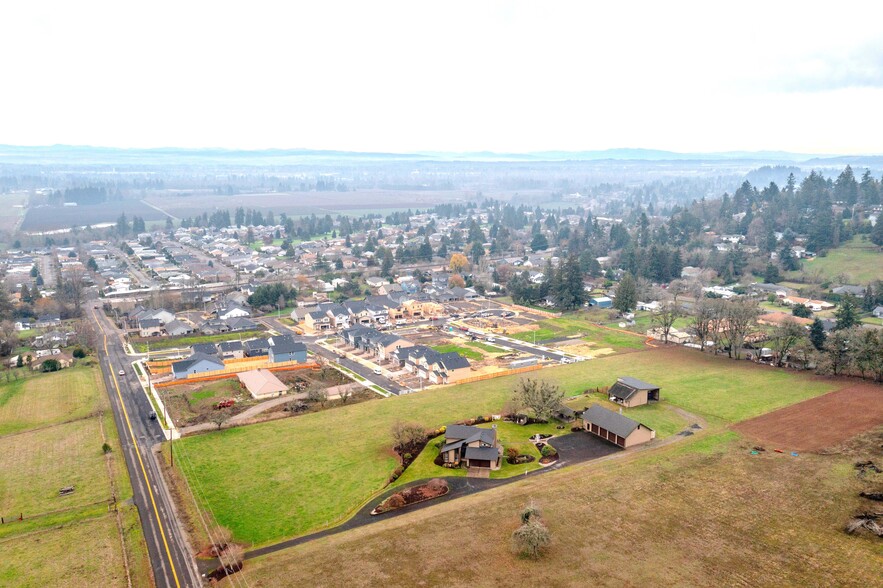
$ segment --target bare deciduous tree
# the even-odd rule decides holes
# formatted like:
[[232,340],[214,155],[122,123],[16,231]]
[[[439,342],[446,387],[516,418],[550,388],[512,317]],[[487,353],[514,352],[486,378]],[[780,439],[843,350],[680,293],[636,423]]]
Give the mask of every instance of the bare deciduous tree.
[[776,355],[776,365],[781,367],[786,357],[792,348],[802,339],[806,338],[806,332],[804,328],[791,318],[787,318],[778,326],[772,332],[770,340],[771,346]]
[[209,416],[209,420],[216,425],[218,430],[222,429],[223,424],[229,420],[232,415],[229,409],[223,408],[225,409],[218,409],[211,412]]
[[759,311],[756,301],[745,298],[725,301],[723,314],[722,331],[727,344],[729,358],[741,359],[741,350],[748,334],[755,324]]
[[564,398],[564,392],[558,386],[546,381],[529,378],[522,378],[513,392],[513,401],[520,405],[530,409],[538,420],[548,420]]
[[402,455],[417,447],[426,440],[426,432],[424,427],[420,423],[397,421],[391,426],[391,431],[394,443],[393,447],[396,452]]
[[680,307],[674,302],[664,302],[658,310],[651,318],[652,323],[661,329],[664,343],[668,343],[669,335],[674,323],[682,314]]

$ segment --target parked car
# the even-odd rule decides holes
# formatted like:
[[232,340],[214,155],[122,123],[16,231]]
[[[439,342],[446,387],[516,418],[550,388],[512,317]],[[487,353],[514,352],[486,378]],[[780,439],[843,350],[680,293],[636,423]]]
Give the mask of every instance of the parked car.
[[492,336],[488,336],[486,339],[486,341],[490,343],[494,343],[495,342],[495,338]]

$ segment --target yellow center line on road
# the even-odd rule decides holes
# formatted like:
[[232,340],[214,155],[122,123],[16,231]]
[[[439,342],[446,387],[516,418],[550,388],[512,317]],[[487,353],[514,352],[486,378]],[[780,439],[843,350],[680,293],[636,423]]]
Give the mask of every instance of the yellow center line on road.
[[104,341],[104,347],[107,358],[111,376],[118,396],[130,437],[135,448],[138,459],[144,478],[153,509],[156,517],[163,543],[168,559],[176,587],[180,588],[180,584],[177,575],[157,506],[140,452],[122,396],[113,366],[110,360],[107,342],[107,335],[103,333]]

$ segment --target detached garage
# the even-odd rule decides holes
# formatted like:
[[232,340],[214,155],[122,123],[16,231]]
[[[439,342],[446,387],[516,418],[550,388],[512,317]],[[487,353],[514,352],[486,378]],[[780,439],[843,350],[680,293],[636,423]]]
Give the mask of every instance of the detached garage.
[[660,387],[631,377],[620,377],[617,381],[608,391],[609,399],[613,402],[629,408],[646,404],[651,401],[659,401],[660,397]]
[[626,448],[648,442],[655,438],[655,431],[638,422],[598,405],[594,405],[583,412],[583,425],[585,430],[620,447]]

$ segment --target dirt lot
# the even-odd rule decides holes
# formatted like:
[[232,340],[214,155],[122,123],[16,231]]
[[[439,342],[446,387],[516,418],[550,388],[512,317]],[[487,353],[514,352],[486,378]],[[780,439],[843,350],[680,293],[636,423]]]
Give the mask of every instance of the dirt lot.
[[738,424],[734,428],[749,437],[769,445],[768,449],[779,448],[786,450],[815,451],[836,445],[883,422],[883,387],[869,383],[859,383],[840,390],[793,405]]

